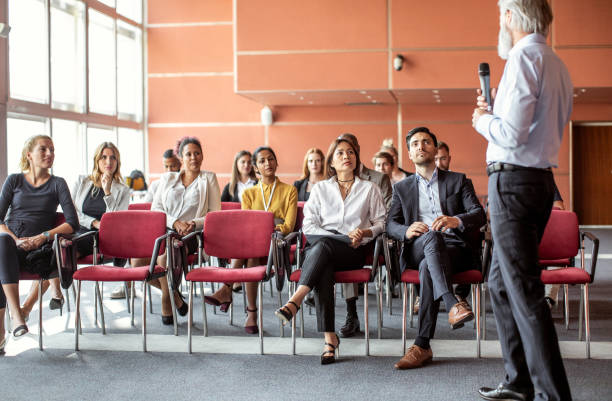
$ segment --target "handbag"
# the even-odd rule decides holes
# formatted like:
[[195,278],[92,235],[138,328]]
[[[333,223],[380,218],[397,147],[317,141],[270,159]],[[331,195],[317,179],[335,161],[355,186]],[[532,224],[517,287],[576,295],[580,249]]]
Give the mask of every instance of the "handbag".
[[45,243],[40,247],[31,251],[26,255],[25,260],[24,270],[30,273],[39,275],[44,279],[48,279],[57,267],[53,248],[51,243]]

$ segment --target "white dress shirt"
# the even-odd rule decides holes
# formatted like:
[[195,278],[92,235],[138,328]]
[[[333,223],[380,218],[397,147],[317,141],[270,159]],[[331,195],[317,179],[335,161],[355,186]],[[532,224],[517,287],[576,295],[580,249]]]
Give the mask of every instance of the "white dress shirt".
[[333,177],[327,180],[318,182],[311,190],[310,196],[304,207],[303,233],[307,235],[331,235],[337,232],[346,235],[356,228],[371,229],[373,237],[364,238],[361,244],[365,244],[384,231],[386,209],[379,187],[371,182],[356,177],[348,196],[343,200],[336,177]]
[[492,114],[481,115],[475,128],[489,143],[486,156],[487,163],[503,162],[527,167],[546,168],[558,166],[558,153],[562,138],[564,127],[569,120],[572,108],[573,88],[569,74],[564,64],[546,43],[546,39],[543,35],[534,33],[526,36],[517,42],[511,50],[499,86],[495,100]]
[[238,199],[239,197],[240,202],[242,202],[242,195],[245,190],[251,187],[256,184],[256,181],[251,178],[249,178],[246,183],[242,183],[239,179],[237,182],[236,188]]
[[148,190],[143,201],[146,202],[153,202],[155,195],[161,181],[160,179],[153,181],[149,186]]
[[[439,191],[438,168],[435,168],[433,175],[429,181],[417,172],[414,174],[417,180],[419,192],[419,200],[418,217],[419,221],[425,223],[430,228],[436,218],[443,215],[440,200]],[[463,222],[459,217],[455,216],[459,221],[459,226],[457,227],[460,231],[464,230]],[[451,232],[451,228],[447,228],[445,232]]]

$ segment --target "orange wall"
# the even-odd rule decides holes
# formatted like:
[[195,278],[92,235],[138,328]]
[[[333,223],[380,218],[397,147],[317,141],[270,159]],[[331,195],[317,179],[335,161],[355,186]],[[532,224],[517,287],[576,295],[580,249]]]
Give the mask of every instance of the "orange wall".
[[[160,154],[181,136],[194,135],[201,139],[205,149],[204,168],[216,171],[223,185],[228,181],[233,156],[237,151],[268,143],[278,154],[281,178],[290,183],[299,176],[305,149],[315,146],[326,152],[329,142],[343,132],[352,132],[360,138],[363,162],[371,166],[371,158],[384,138],[391,137],[402,145],[405,132],[416,125],[427,125],[451,147],[452,170],[466,172],[473,180],[478,194],[487,193],[484,166],[486,142],[471,129],[471,99],[464,104],[409,104],[399,107],[392,102],[374,106],[274,106],[275,122],[270,128],[262,126],[259,119],[261,104],[239,95],[234,91],[273,91],[369,89],[388,92],[395,89],[472,88],[477,85],[475,69],[479,62],[488,61],[491,65],[493,83],[499,81],[504,63],[496,55],[498,13],[495,1],[465,0],[458,2],[423,2],[415,0],[289,0],[282,2],[267,0],[236,0],[237,10],[232,10],[232,0],[148,0],[149,161],[151,173],[161,173]],[[609,27],[612,10],[609,0],[553,0],[554,19],[551,42],[568,66],[576,87],[612,87],[612,80],[608,65],[612,59],[612,31]],[[571,119],[582,121],[612,121],[612,103],[612,99],[599,105],[577,104]],[[563,197],[569,199],[569,143],[567,129],[560,154],[560,167],[554,172]],[[390,54],[403,53],[407,59],[406,68],[397,73],[390,66]],[[403,148],[402,167],[414,171]],[[473,21],[477,15],[479,23],[476,30]]]

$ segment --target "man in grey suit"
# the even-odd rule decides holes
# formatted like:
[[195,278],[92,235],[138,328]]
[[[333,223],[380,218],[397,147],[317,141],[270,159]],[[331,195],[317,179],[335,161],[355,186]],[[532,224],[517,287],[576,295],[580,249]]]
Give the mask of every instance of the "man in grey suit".
[[458,301],[453,294],[450,279],[453,273],[471,268],[477,260],[481,244],[471,234],[485,224],[486,217],[472,186],[464,174],[441,170],[436,167],[434,158],[437,152],[437,138],[427,127],[418,127],[411,130],[406,137],[410,158],[415,165],[416,173],[394,185],[392,201],[387,220],[387,233],[393,238],[403,242],[400,264],[403,270],[418,267],[419,272],[421,305],[418,313],[419,321],[418,336],[403,358],[394,366],[398,369],[418,368],[431,361],[433,354],[429,343],[434,334],[440,301],[444,301],[448,314],[448,321],[453,329],[461,327],[474,316],[466,301]]

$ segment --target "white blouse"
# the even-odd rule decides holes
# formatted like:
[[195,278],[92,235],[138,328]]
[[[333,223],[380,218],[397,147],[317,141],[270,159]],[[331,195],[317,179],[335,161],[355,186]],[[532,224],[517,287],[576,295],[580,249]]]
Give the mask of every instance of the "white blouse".
[[347,197],[343,200],[336,177],[326,180],[320,182],[312,188],[309,199],[305,204],[304,209],[303,232],[307,235],[324,235],[331,234],[335,231],[345,235],[356,228],[372,230],[373,237],[367,237],[362,241],[362,245],[370,241],[385,230],[386,209],[379,187],[371,182],[355,177],[355,181]]
[[249,178],[246,183],[242,183],[242,182],[238,180],[237,182],[236,189],[239,200],[242,202],[242,195],[245,190],[251,187],[256,184],[256,181],[251,178]]

